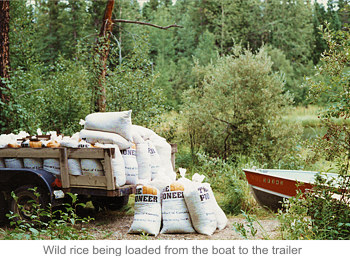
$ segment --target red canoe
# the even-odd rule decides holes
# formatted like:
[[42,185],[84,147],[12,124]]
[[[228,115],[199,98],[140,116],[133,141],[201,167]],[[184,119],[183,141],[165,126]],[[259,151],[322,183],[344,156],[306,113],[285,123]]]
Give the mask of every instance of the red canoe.
[[[243,169],[252,192],[255,198],[260,205],[265,206],[275,211],[282,207],[283,198],[289,198],[296,195],[298,191],[304,192],[311,189],[315,182],[315,177],[320,172],[306,171],[284,170],[260,169]],[[339,175],[332,173],[323,173],[328,178],[335,178]]]

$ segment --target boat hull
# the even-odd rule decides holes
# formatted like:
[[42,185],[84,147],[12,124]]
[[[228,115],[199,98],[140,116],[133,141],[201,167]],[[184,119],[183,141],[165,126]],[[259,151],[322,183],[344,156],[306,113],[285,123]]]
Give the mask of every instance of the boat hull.
[[[276,211],[282,207],[283,200],[284,198],[288,199],[289,198],[297,195],[298,191],[304,192],[311,189],[313,187],[312,182],[308,183],[307,180],[301,181],[296,178],[292,178],[286,177],[288,172],[284,172],[279,177],[278,173],[266,170],[266,172],[259,172],[259,170],[248,170],[244,169],[243,171],[245,172],[246,178],[251,188],[251,190],[256,200],[261,206],[270,208],[271,210]],[[292,173],[296,176],[295,172]]]

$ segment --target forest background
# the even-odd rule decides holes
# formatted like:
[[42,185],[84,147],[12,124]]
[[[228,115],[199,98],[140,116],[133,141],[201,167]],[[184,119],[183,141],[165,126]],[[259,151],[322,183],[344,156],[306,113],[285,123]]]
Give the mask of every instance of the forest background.
[[[150,0],[141,7],[136,0],[116,0],[112,18],[147,22],[163,26],[174,24],[184,27],[165,30],[135,24],[117,23],[113,25],[105,84],[107,111],[132,110],[132,123],[151,128],[170,142],[178,144],[177,166],[189,168],[189,173],[199,172],[206,175],[218,197],[219,203],[227,213],[237,214],[242,210],[251,210],[255,204],[251,197],[241,169],[249,166],[317,170],[337,170],[338,161],[348,150],[322,143],[337,135],[330,133],[330,118],[336,127],[347,127],[347,91],[349,87],[349,29],[349,4],[347,0],[328,0],[326,6],[313,1],[295,0],[219,0],[178,0],[174,3],[170,0]],[[96,110],[95,101],[98,94],[95,89],[97,75],[96,62],[96,45],[107,1],[57,0],[10,1],[10,77],[2,79],[1,94],[7,98],[0,103],[0,133],[9,133],[23,130],[35,135],[37,129],[71,135],[80,130],[79,120]],[[320,153],[322,149],[333,153]],[[335,66],[327,69],[327,64]]]

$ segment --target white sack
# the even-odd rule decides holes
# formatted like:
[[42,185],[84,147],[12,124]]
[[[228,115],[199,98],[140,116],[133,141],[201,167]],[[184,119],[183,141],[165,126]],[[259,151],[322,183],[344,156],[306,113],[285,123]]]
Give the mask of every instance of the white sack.
[[78,176],[81,175],[82,175],[82,171],[80,161],[79,159],[68,159],[68,170],[69,174]]
[[4,158],[4,161],[6,168],[22,168],[24,167],[23,162],[23,160],[19,158]]
[[154,145],[153,144],[150,140],[147,141],[148,147],[148,152],[150,156],[150,160],[151,176],[151,180],[153,180],[157,178],[157,177],[160,173],[160,167],[161,163],[160,161],[160,157],[156,150]]
[[[116,186],[120,187],[126,183],[125,168],[124,160],[119,149],[117,145],[99,144],[95,144],[96,147],[103,148],[115,148],[115,158],[112,158],[111,161],[112,170],[113,174],[116,178]],[[104,160],[101,160],[101,161],[104,167]]]
[[135,211],[134,216],[133,222],[128,232],[129,233],[145,233],[151,235],[157,236],[159,234],[161,223],[161,208],[159,192],[156,188],[149,186],[137,186],[136,189],[134,211]]
[[167,175],[174,181],[176,180],[176,174],[174,171],[171,160],[171,154],[172,150],[171,145],[167,143],[165,139],[160,137],[155,137],[157,138],[152,138],[150,139],[154,145],[158,154],[159,154],[160,160],[160,167],[164,172]]
[[97,159],[81,159],[81,163],[82,175],[99,176],[104,176],[104,170],[101,161]]
[[225,214],[221,208],[218,204],[216,200],[213,192],[211,188],[209,183],[204,183],[204,184],[207,188],[209,192],[209,194],[211,198],[214,211],[216,217],[217,223],[217,229],[220,230],[224,229],[226,227],[228,220]]
[[127,149],[123,150],[120,151],[122,155],[123,161],[124,159],[125,168],[126,184],[138,184],[138,166],[136,156],[136,147],[134,144],[133,146]]
[[43,169],[56,175],[62,174],[60,172],[60,163],[58,159],[50,158],[48,159],[44,159],[43,162]]
[[108,132],[115,133],[120,135],[129,141],[132,141],[131,120],[131,114],[132,110],[127,111],[119,112],[103,112],[93,113],[86,116],[85,121],[84,128],[88,130],[92,130]]
[[43,167],[43,160],[40,158],[24,158],[23,160],[24,168],[33,169],[42,169]]
[[163,225],[162,229],[160,233],[194,233],[197,232],[193,229],[188,209],[187,208],[184,197],[184,186],[177,182],[176,182],[166,187],[162,194],[162,217]]
[[115,158],[112,159],[112,167],[113,173],[116,178],[116,185],[119,187],[125,185],[126,183],[125,165],[124,160],[119,149],[117,147],[115,150]]
[[194,229],[200,234],[211,235],[213,234],[217,227],[217,222],[216,217],[214,211],[212,207],[212,202],[210,199],[210,194],[206,186],[200,183],[192,182],[192,185],[187,185],[184,191],[184,195],[187,207],[189,211]]
[[121,150],[129,148],[132,144],[119,134],[113,133],[104,132],[91,130],[86,130],[84,129],[80,131],[80,138],[86,140],[86,142],[94,144],[95,143],[110,144],[114,144],[118,145],[119,149]]
[[79,142],[78,140],[68,137],[63,137],[62,141],[60,142],[60,146],[64,147],[73,148],[78,148]]
[[[228,220],[225,214],[221,208],[218,204],[216,200],[213,192],[211,187],[209,183],[203,183],[203,184],[208,190],[210,196],[210,200],[212,204],[212,209],[213,207],[216,218],[217,222],[217,226],[218,230],[221,230],[225,228],[227,224]],[[200,175],[197,173],[195,173],[192,177],[192,181],[200,183],[204,180],[205,176],[204,175]]]
[[136,144],[136,158],[138,166],[138,179],[143,182],[151,181],[152,174],[151,170],[150,159],[150,155],[148,151],[148,145],[145,141],[144,143],[140,143]]
[[147,140],[149,140],[152,136],[154,137],[158,136],[154,131],[149,129],[142,126],[136,125],[132,125],[132,131],[140,136],[141,136],[142,139],[146,141]]

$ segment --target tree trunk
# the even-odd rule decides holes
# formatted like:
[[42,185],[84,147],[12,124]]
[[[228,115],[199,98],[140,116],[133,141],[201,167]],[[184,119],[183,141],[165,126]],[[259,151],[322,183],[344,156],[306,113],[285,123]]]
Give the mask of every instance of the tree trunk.
[[[9,57],[9,22],[10,18],[9,11],[9,1],[0,1],[0,79],[3,78],[8,79],[9,77],[10,62]],[[3,91],[7,89],[7,88],[6,84],[1,81],[3,80],[0,80],[0,97],[2,102],[6,104],[8,103],[10,99],[8,94],[5,93],[8,91]]]
[[110,42],[110,32],[111,34],[113,24],[112,19],[112,14],[115,1],[113,0],[108,0],[103,19],[103,21],[100,32],[97,46],[98,60],[98,77],[96,89],[96,93],[95,112],[106,112],[106,91],[105,84],[106,80],[105,80],[107,68],[107,65],[106,65],[109,52]]

